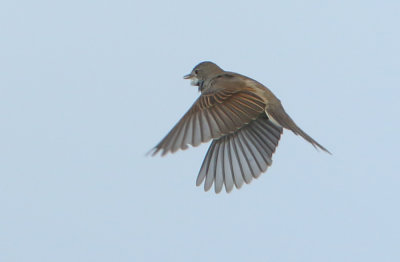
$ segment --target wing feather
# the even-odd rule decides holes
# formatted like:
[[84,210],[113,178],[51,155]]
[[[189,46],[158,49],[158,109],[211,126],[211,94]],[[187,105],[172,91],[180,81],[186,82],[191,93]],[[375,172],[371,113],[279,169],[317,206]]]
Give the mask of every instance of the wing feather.
[[153,156],[162,150],[162,156],[169,152],[173,153],[180,149],[186,149],[188,145],[196,146],[198,145],[234,132],[258,117],[262,113],[264,112],[265,106],[263,99],[256,95],[250,87],[234,88],[228,86],[224,88],[211,89],[203,93],[192,106],[188,111],[159,144],[154,149]]
[[196,183],[199,187],[206,177],[205,190],[209,190],[214,182],[214,188],[217,193],[221,191],[224,184],[226,192],[230,193],[234,186],[239,189],[245,183],[250,183],[253,178],[257,178],[264,172],[265,172],[272,163],[272,156],[279,142],[280,136],[282,133],[282,128],[272,123],[266,115],[262,115],[241,128],[234,133],[226,135],[218,139],[213,140],[207,153],[199,173]]

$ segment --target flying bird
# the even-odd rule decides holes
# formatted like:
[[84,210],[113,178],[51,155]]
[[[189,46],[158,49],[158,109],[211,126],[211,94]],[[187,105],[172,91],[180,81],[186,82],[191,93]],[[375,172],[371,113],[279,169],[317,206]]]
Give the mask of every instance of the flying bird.
[[195,185],[200,186],[204,181],[204,190],[208,191],[214,184],[215,192],[219,194],[224,186],[227,193],[231,192],[234,186],[239,190],[244,183],[249,184],[253,178],[258,178],[272,163],[272,156],[275,151],[284,128],[291,130],[294,134],[299,135],[314,146],[330,154],[328,150],[299,128],[285,111],[279,99],[266,87],[260,83],[248,77],[236,73],[225,71],[212,62],[207,61],[201,63],[194,67],[190,74],[186,75],[183,79],[190,79],[192,85],[197,86],[201,94],[191,107],[160,143],[154,147],[152,155],[159,153],[163,156],[169,153],[173,153],[180,149],[187,149],[188,145],[195,146],[212,140],[201,167]]

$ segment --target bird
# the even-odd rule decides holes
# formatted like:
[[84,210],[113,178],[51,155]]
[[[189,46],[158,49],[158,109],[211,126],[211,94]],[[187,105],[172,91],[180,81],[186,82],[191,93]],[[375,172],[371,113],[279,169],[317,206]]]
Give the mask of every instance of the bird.
[[201,94],[191,107],[171,130],[151,151],[153,156],[159,153],[163,156],[169,153],[187,149],[189,145],[195,147],[201,144],[212,141],[204,159],[196,180],[196,185],[200,186],[204,182],[204,190],[209,191],[214,184],[215,193],[220,193],[224,186],[227,193],[231,192],[234,187],[240,189],[244,183],[248,184],[267,170],[272,163],[272,157],[277,147],[284,129],[289,130],[303,138],[316,148],[331,154],[328,150],[302,130],[286,112],[280,100],[264,85],[246,76],[233,72],[225,71],[213,62],[207,61],[200,63],[194,67],[190,74],[185,75],[184,79],[191,80],[191,85],[196,86]]

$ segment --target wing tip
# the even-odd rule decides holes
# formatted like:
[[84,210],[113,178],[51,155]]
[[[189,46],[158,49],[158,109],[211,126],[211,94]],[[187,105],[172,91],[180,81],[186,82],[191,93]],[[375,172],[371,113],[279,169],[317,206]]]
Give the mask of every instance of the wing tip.
[[160,150],[160,148],[155,147],[151,149],[146,153],[145,152],[145,156],[148,157],[150,156],[151,157],[155,156]]

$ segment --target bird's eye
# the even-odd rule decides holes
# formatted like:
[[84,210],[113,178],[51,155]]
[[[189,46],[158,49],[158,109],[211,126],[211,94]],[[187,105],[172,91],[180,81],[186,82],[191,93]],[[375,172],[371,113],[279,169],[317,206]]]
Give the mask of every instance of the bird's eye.
[[195,72],[193,73],[198,74],[198,71],[200,70],[197,69],[193,71]]

